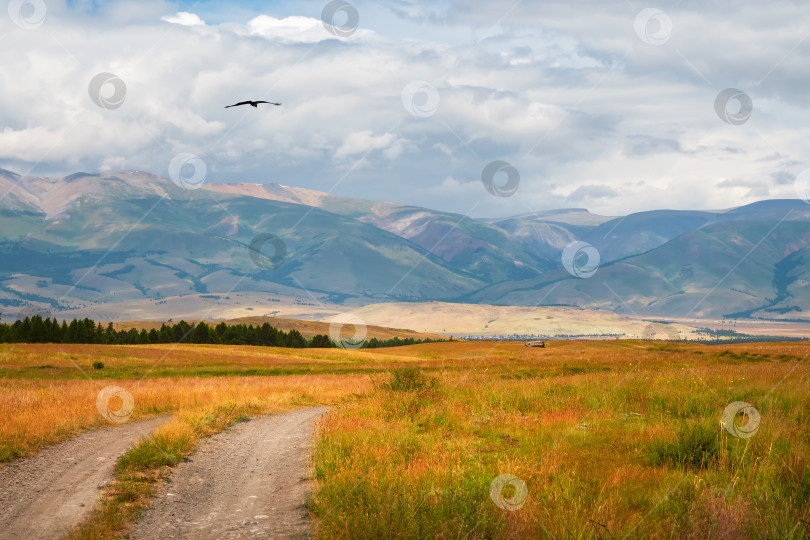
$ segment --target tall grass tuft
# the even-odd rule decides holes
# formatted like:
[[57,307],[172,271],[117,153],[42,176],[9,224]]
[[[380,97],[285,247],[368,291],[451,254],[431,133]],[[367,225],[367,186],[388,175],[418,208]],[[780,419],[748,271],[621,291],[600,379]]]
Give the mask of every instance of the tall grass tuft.
[[720,434],[717,426],[704,423],[685,423],[676,431],[676,440],[657,440],[650,444],[650,461],[652,465],[657,466],[668,464],[680,467],[704,469],[717,462],[720,450],[721,440]]
[[417,392],[436,389],[439,381],[435,378],[428,378],[421,369],[413,367],[408,367],[392,370],[390,377],[390,381],[382,384],[382,388],[395,392]]

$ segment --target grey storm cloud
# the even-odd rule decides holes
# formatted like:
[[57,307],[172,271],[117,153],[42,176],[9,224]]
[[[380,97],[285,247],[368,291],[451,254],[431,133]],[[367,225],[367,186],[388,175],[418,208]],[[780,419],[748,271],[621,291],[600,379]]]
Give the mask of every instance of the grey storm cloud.
[[723,188],[743,188],[747,189],[746,196],[758,198],[767,198],[770,194],[770,189],[768,184],[764,182],[758,182],[735,179],[728,179],[717,184],[718,187]]
[[580,201],[582,200],[591,201],[595,199],[615,197],[617,195],[616,191],[609,186],[605,185],[585,185],[577,188],[568,198],[572,201]]
[[641,135],[631,135],[629,139],[630,146],[629,153],[631,155],[641,156],[650,154],[670,152],[682,152],[683,150],[679,141],[675,139],[667,139]]
[[786,171],[781,170],[774,172],[771,176],[773,182],[777,185],[786,185],[791,184],[796,180],[796,176]]

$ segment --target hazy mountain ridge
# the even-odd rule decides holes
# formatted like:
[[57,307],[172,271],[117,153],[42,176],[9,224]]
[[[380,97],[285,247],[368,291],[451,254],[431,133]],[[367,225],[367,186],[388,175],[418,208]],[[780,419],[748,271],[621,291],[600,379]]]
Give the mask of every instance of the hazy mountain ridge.
[[[7,194],[0,201],[0,305],[9,313],[36,305],[58,311],[124,301],[195,295],[255,294],[270,302],[291,298],[359,304],[383,301],[462,301],[503,305],[572,305],[605,309],[628,315],[689,317],[731,315],[803,320],[810,307],[810,206],[801,201],[773,200],[721,211],[648,211],[615,218],[594,215],[582,209],[562,209],[499,219],[481,219],[394,203],[360,200],[277,184],[208,184],[197,190],[184,190],[165,178],[136,171],[94,174],[78,173],[59,179],[20,176],[0,169],[0,189]],[[561,268],[561,250],[576,239],[597,247],[603,264],[592,278],[578,279]],[[273,233],[285,242],[287,255],[276,269],[256,267],[247,246],[260,233]]]

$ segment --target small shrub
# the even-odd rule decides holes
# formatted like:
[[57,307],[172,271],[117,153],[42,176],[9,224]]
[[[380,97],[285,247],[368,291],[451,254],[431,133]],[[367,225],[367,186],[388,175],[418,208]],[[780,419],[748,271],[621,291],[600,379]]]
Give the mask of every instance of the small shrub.
[[542,378],[546,377],[546,374],[533,369],[527,369],[523,370],[513,371],[503,374],[499,377],[506,380],[519,380],[537,378]]
[[104,368],[105,366],[103,362],[99,361],[95,361],[92,365],[94,369],[95,369],[99,370]]
[[394,370],[391,373],[391,378],[389,382],[383,384],[383,388],[392,391],[418,392],[435,389],[438,383],[436,378],[429,379],[419,368],[408,367]]
[[656,441],[651,446],[651,461],[653,465],[669,464],[681,467],[690,467],[705,468],[717,460],[720,442],[719,434],[716,427],[702,424],[688,424],[678,430],[676,441]]
[[610,368],[605,366],[591,366],[581,367],[577,366],[575,367],[563,366],[560,370],[560,374],[564,376],[572,375],[576,375],[590,373],[605,372],[610,371]]

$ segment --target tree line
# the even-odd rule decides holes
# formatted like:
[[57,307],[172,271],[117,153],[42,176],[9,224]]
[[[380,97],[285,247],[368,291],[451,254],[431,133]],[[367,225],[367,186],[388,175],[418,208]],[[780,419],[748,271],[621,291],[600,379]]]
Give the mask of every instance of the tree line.
[[[308,340],[297,330],[293,329],[287,332],[277,329],[266,322],[260,326],[240,324],[228,325],[222,322],[214,326],[201,322],[191,324],[184,321],[169,325],[163,323],[160,329],[143,330],[116,330],[110,322],[106,327],[91,319],[73,319],[70,323],[37,315],[9,324],[0,324],[0,343],[43,343],[123,345],[177,343],[243,345],[300,348],[330,348],[338,346],[328,336],[319,334]],[[364,342],[362,348],[389,347],[434,342],[435,340],[416,340],[412,338],[401,339],[397,337],[389,340],[372,339]]]

